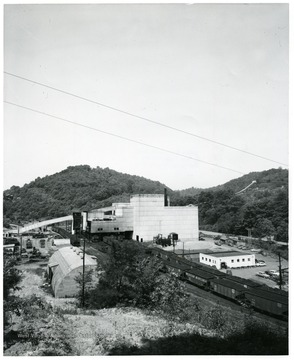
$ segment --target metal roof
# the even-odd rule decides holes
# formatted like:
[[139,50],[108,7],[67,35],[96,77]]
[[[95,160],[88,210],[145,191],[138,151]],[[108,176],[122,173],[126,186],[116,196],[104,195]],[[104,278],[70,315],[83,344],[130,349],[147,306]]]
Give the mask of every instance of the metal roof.
[[[52,263],[53,264],[58,264],[63,274],[67,274],[68,273],[74,269],[83,265],[83,260],[80,255],[80,253],[83,253],[79,248],[71,246],[61,248],[53,254],[49,260],[48,266],[50,267]],[[92,259],[92,257],[86,254],[85,255],[85,265],[97,265],[97,264],[96,260]]]

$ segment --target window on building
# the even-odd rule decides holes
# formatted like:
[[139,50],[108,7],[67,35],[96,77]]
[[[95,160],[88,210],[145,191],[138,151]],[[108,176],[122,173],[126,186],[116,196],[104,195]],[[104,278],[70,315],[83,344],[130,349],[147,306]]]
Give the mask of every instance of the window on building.
[[202,257],[202,260],[204,260],[204,257]]
[[102,231],[104,229],[102,228],[98,228],[98,231]]
[[231,263],[234,263],[234,260],[232,258]]
[[205,261],[207,261],[207,258],[205,258]]
[[250,258],[248,258],[248,261],[250,261]]
[[209,259],[209,262],[211,262],[211,259]]
[[241,259],[237,259],[237,262],[241,261],[239,260]]
[[40,246],[41,248],[45,248],[45,239],[41,239],[40,242]]
[[242,262],[245,262],[245,259],[243,257]]
[[114,230],[119,230],[119,228],[117,227],[115,227]]

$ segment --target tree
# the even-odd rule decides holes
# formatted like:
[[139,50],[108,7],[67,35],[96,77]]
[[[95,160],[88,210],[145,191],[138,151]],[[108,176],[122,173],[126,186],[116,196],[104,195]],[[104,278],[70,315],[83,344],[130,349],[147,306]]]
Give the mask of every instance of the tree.
[[131,303],[137,295],[137,291],[134,286],[139,274],[138,267],[140,263],[144,258],[144,248],[139,244],[133,241],[120,241],[112,239],[111,248],[108,261],[103,264],[98,270],[100,274],[99,277],[99,282],[95,289],[92,290],[90,296],[89,301],[92,307],[111,307],[119,303]]
[[70,330],[71,328],[65,317],[54,311],[53,307],[43,299],[33,294],[32,296],[19,299],[19,315],[20,319],[17,323],[17,341],[14,341],[14,344],[9,344],[6,338],[4,338],[6,345],[10,347],[5,351],[5,355],[15,356],[16,355],[54,356],[59,356],[74,355],[72,352],[72,342]]
[[77,276],[75,278],[76,283],[77,281],[78,289],[78,293],[77,297],[79,304],[79,306],[83,306],[88,307],[90,304],[90,297],[91,291],[93,288],[93,270],[91,269],[87,271],[85,271],[84,277],[82,272]]
[[16,259],[13,257],[9,257],[5,255],[4,256],[3,278],[3,294],[4,300],[7,300],[10,294],[11,289],[12,290],[18,290],[19,288],[17,285],[19,284],[22,278],[22,272],[15,267],[17,263]]
[[274,235],[275,231],[275,229],[271,221],[267,219],[260,219],[255,223],[254,228],[254,235],[258,237],[262,237],[267,236]]

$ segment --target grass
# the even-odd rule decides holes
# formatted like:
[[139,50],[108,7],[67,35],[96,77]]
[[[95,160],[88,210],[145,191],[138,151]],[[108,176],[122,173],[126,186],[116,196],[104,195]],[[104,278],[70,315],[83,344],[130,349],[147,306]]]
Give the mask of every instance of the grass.
[[147,339],[143,340],[143,346],[139,347],[134,345],[128,346],[122,344],[114,347],[109,351],[109,355],[288,355],[288,345],[287,336],[278,335],[273,332],[269,332],[266,328],[252,327],[254,328],[246,328],[241,332],[226,338],[213,337],[209,337],[198,334],[184,334],[151,340]]

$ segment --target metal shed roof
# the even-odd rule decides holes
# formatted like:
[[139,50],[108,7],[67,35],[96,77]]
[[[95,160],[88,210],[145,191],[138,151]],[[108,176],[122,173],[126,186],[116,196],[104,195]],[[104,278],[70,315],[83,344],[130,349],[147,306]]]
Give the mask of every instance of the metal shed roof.
[[[74,269],[83,265],[83,260],[79,254],[83,252],[79,249],[80,248],[69,246],[61,248],[53,254],[49,260],[48,267],[49,265],[49,268],[52,263],[57,263],[61,269],[63,274],[65,274],[69,272]],[[98,263],[92,257],[86,254],[85,255],[85,265],[95,265]]]

